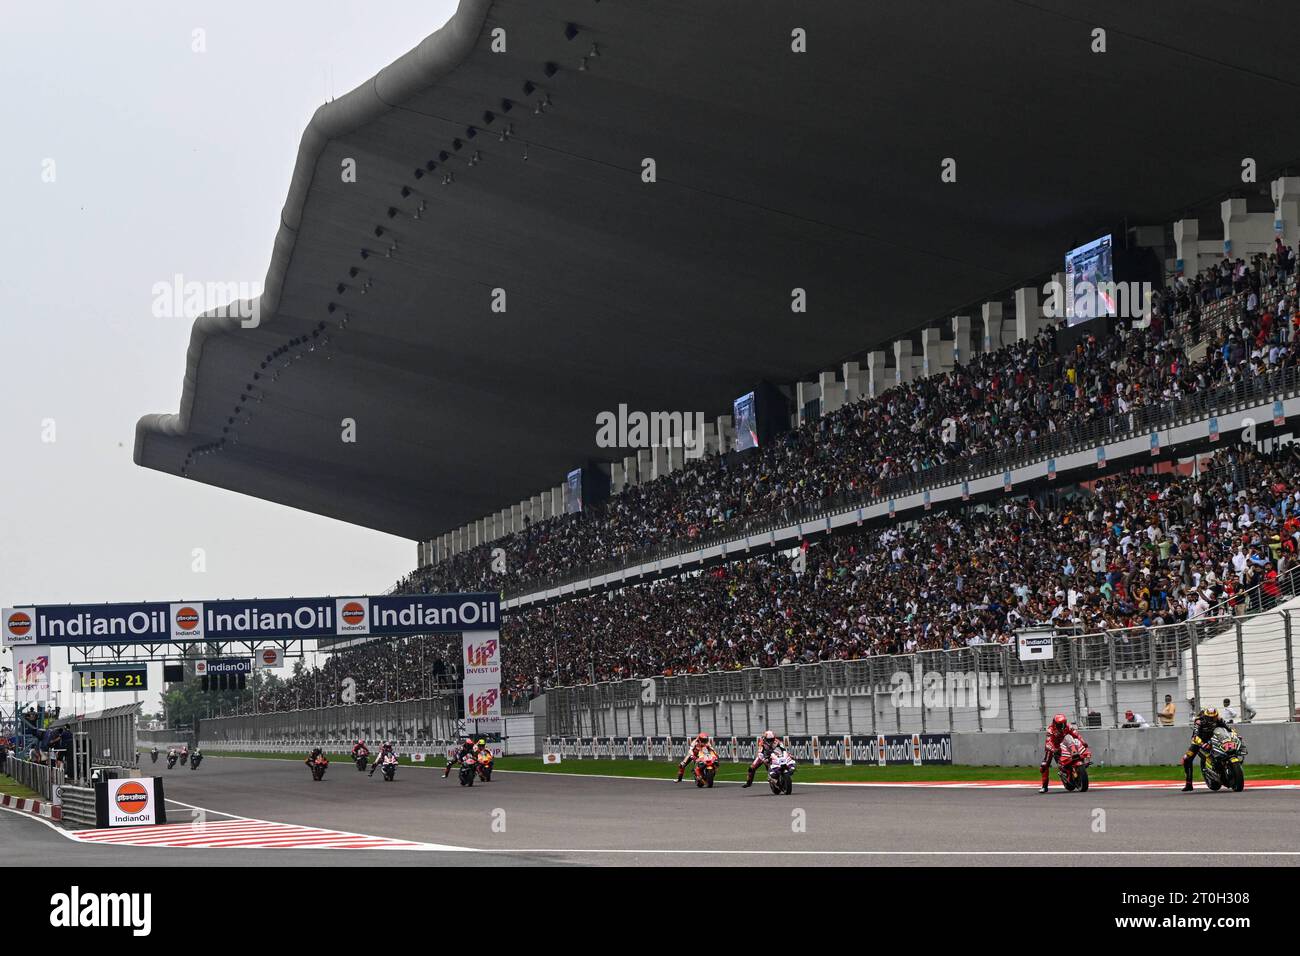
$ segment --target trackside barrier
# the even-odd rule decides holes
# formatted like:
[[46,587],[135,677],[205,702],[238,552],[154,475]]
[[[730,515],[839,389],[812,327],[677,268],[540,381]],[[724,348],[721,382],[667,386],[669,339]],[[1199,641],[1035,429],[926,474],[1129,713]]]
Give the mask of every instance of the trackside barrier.
[[[953,735],[948,733],[924,734],[907,734],[806,736],[798,735],[783,738],[782,743],[798,761],[815,765],[827,764],[926,765],[953,763]],[[557,753],[564,760],[625,759],[678,762],[687,755],[693,736],[666,737],[594,737],[550,736],[544,740],[544,753]],[[713,744],[724,761],[750,763],[757,754],[757,737],[717,739]]]
[[[1297,675],[1292,598],[1277,609],[1245,617],[1223,607],[1198,620],[1159,627],[1051,636],[1051,656],[1022,661],[1016,645],[990,644],[841,661],[553,687],[543,695],[547,737],[668,739],[704,731],[719,739],[752,738],[769,728],[783,735],[830,738],[843,735],[1037,730],[1045,727],[1053,713],[1063,712],[1087,728],[1122,727],[1130,709],[1153,726],[1170,696],[1177,726],[1185,726],[1197,701],[1218,707],[1226,696],[1244,721],[1286,721],[1297,712]],[[1242,607],[1275,604],[1296,591],[1300,574],[1288,574],[1272,596],[1242,594]]]
[[[925,765],[946,764],[1013,767],[1036,766],[1041,758],[1044,738],[1041,730],[1014,732],[806,736],[785,737],[782,742],[801,763],[816,765]],[[1177,766],[1188,744],[1190,729],[1184,726],[1083,730],[1097,766]],[[629,759],[677,763],[687,754],[692,737],[597,737],[549,736],[544,740],[544,754],[559,754],[563,761]],[[1245,768],[1250,779],[1252,763],[1292,766],[1300,759],[1300,723],[1237,724],[1250,749]],[[713,743],[724,762],[750,763],[756,754],[756,738],[718,738]]]
[[[399,754],[440,753],[463,732],[474,737],[494,736],[476,731],[472,724],[461,731],[446,698],[336,706],[303,710],[204,719],[200,726],[200,747],[205,750],[263,753],[303,753],[318,745],[329,751],[347,753],[358,739],[365,739],[374,753],[378,741],[391,740]],[[506,755],[538,754],[539,723],[532,714],[503,717],[503,732],[496,737],[504,743]]]
[[94,765],[124,768],[136,767],[136,725],[142,704],[132,703],[84,715],[70,715],[51,722],[51,730],[67,726],[79,742],[76,747],[81,757]]
[[66,786],[62,787],[62,826],[67,829],[91,829],[97,826],[95,799],[95,792],[93,788]]
[[37,763],[19,758],[11,753],[6,756],[4,772],[19,784],[39,794],[43,800],[55,803],[60,788],[64,783],[64,773],[61,767],[48,763]]

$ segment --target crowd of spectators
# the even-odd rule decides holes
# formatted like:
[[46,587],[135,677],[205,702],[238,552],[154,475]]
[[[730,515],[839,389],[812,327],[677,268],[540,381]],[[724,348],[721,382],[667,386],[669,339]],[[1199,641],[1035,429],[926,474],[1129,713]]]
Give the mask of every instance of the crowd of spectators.
[[[701,571],[515,611],[502,624],[503,693],[520,706],[546,686],[840,659],[1007,642],[1018,628],[1045,623],[1076,634],[1156,626],[1258,609],[1286,593],[1300,543],[1300,458],[1294,445],[1267,459],[1243,445],[1220,450],[1198,474],[1148,470],[987,505],[961,507],[883,529],[843,531],[789,552],[739,559]],[[990,455],[1009,461],[1034,438],[1099,422],[1124,431],[1129,412],[1292,367],[1299,362],[1300,309],[1295,302],[1295,252],[1279,243],[1276,252],[1247,261],[1227,259],[1190,280],[1177,280],[1154,297],[1149,321],[1118,322],[1111,336],[1085,335],[1061,349],[1058,328],[972,359],[970,363],[846,405],[750,453],[706,458],[614,496],[598,508],[539,521],[518,532],[418,571],[398,585],[398,591],[510,591],[591,562],[621,560],[643,550],[844,496],[878,493],[886,481]],[[259,703],[270,710],[332,702],[344,677],[354,679],[357,702],[422,696],[456,684],[460,641],[445,636],[374,642],[331,655],[322,668],[301,670]],[[491,558],[497,547],[505,550],[504,573]]]
[[[875,397],[863,398],[789,432],[764,449],[688,461],[679,471],[627,488],[596,508],[528,523],[526,529],[476,547],[414,573],[396,586],[404,592],[514,591],[590,564],[620,561],[647,549],[693,539],[755,517],[780,516],[833,499],[880,493],[889,480],[919,476],[939,466],[969,464],[977,455],[1013,460],[1033,439],[1101,422],[1111,430],[1127,429],[1129,411],[1178,399],[1296,365],[1295,332],[1300,325],[1294,294],[1295,253],[1279,242],[1277,252],[1251,260],[1226,260],[1189,281],[1178,280],[1155,297],[1150,321],[1119,322],[1113,336],[1086,336],[1069,349],[1059,350],[1057,328],[975,358],[951,371],[896,386]],[[1202,309],[1216,302],[1229,307],[1213,328],[1202,328]],[[1193,360],[1188,353],[1204,339],[1205,353]],[[496,549],[504,551],[504,561],[493,561]]]
[[[658,581],[516,611],[506,618],[502,631],[503,691],[510,702],[522,703],[546,686],[864,657],[1009,642],[1018,628],[1044,624],[1072,634],[1143,628],[1259,610],[1287,593],[1300,542],[1300,446],[1290,445],[1266,458],[1244,445],[1219,450],[1196,475],[1173,472],[1123,474],[1056,492],[961,508],[884,528],[840,532],[793,552],[748,558]],[[290,707],[306,686],[333,688],[344,675],[358,680],[358,701],[386,699],[427,686],[433,659],[455,660],[459,642],[416,638],[395,645],[379,641],[333,656],[320,672],[297,675],[279,695]]]

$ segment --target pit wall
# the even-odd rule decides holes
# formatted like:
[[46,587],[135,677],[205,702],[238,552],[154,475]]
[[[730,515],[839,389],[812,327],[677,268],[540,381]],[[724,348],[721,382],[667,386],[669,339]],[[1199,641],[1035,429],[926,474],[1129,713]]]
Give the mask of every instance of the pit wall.
[[[854,764],[875,764],[881,759],[890,764],[943,764],[1021,768],[1038,764],[1043,754],[1043,732],[1003,732],[975,733],[951,732],[837,735],[788,735],[782,738],[797,760],[835,764],[846,761],[848,747]],[[1190,741],[1191,727],[1176,726],[1139,729],[1083,729],[1096,766],[1178,766]],[[549,736],[542,741],[543,753],[559,755],[562,761],[616,759],[678,761],[688,753],[691,735],[634,736]],[[1251,763],[1290,766],[1300,758],[1300,723],[1280,724],[1242,724],[1237,727],[1247,746],[1247,775]],[[754,736],[714,736],[715,744],[724,761],[748,761],[755,756]]]
[[[1191,730],[1185,726],[1138,729],[1083,729],[1096,765],[1168,766],[1180,763],[1190,740]],[[953,733],[952,738],[953,764],[979,766],[1021,766],[1038,763],[1043,752],[1044,734],[1040,732],[1004,732],[1000,733]],[[1251,764],[1274,764],[1289,766],[1300,760],[1300,723],[1274,723],[1270,724],[1239,724],[1237,729],[1247,745],[1246,769],[1249,778]]]

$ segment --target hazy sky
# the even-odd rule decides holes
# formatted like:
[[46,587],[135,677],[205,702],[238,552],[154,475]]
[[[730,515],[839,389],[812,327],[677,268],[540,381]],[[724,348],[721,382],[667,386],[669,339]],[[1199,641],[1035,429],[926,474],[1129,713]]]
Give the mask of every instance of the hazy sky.
[[[415,543],[137,467],[132,461],[135,421],[144,413],[177,411],[192,320],[152,318],[153,286],[178,274],[202,282],[246,282],[261,288],[303,129],[317,106],[356,87],[440,27],[456,8],[456,0],[364,2],[346,0],[42,2],[6,2],[0,10],[0,282],[0,350],[5,366],[0,434],[7,461],[0,472],[0,605],[382,592],[416,563]],[[206,572],[192,571],[193,549],[206,550]],[[202,30],[205,52],[195,52],[196,30]]]

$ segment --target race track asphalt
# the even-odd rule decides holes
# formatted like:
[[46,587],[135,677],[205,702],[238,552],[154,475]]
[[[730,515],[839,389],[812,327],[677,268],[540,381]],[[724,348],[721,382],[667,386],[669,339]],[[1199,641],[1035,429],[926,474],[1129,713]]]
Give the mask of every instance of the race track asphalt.
[[[799,785],[790,797],[774,797],[761,783],[748,790],[721,782],[713,791],[665,780],[498,772],[491,783],[463,788],[437,770],[403,766],[391,784],[337,761],[319,784],[299,762],[209,756],[198,771],[161,769],[171,822],[188,822],[199,807],[214,821],[228,815],[326,828],[459,848],[455,851],[142,848],[77,844],[40,823],[0,812],[0,841],[8,861],[21,865],[239,865],[750,865],[779,862],[789,865],[1297,865],[1300,861],[1300,791],[1257,789],[1238,794],[1151,789],[1095,789],[1071,795],[1057,787],[1047,796],[1030,789],[904,788]],[[1207,826],[1219,812],[1231,826]]]

